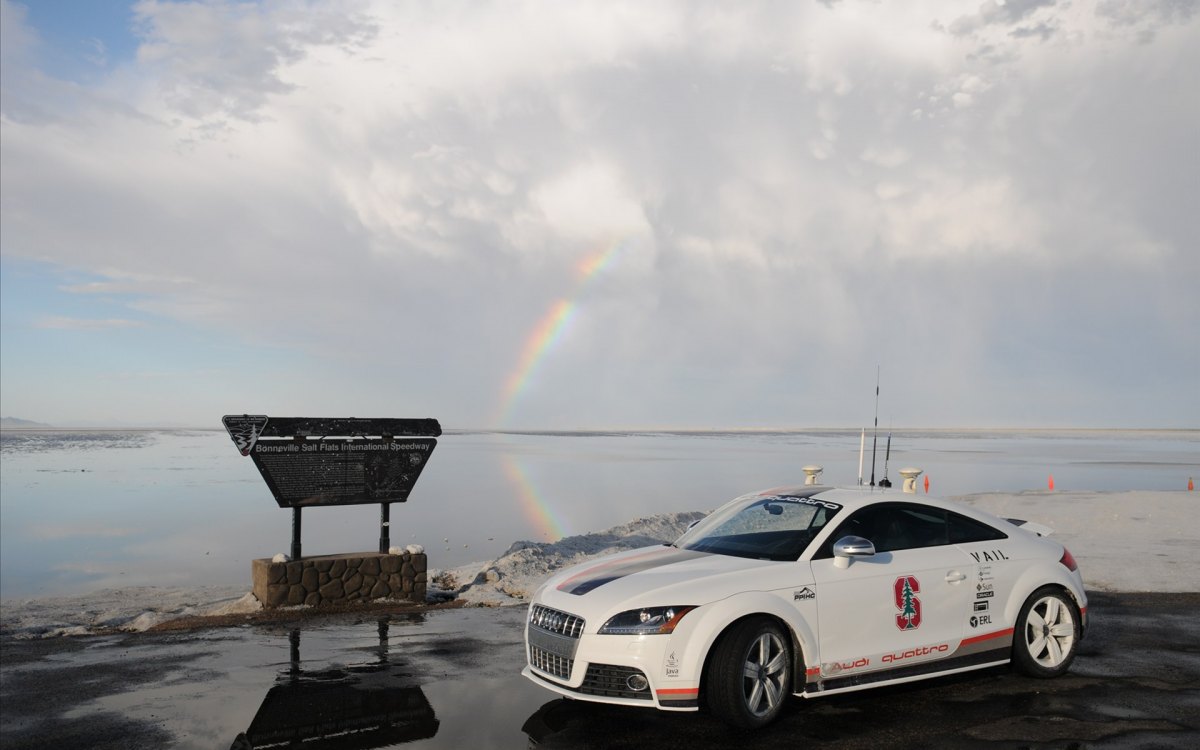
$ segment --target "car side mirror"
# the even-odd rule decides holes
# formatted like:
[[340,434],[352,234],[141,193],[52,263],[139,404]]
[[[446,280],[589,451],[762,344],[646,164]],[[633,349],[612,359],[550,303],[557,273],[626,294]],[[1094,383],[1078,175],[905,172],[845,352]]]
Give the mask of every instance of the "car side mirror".
[[847,536],[838,540],[833,546],[834,563],[837,568],[848,568],[853,557],[871,557],[877,553],[872,542],[864,538],[856,536]]

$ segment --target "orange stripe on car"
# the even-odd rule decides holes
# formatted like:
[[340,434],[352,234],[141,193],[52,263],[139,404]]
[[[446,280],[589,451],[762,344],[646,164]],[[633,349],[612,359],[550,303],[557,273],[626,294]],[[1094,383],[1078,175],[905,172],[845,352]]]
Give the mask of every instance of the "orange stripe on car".
[[965,646],[984,641],[1003,637],[1010,636],[1015,632],[1012,627],[1007,629],[985,634],[965,639],[960,643],[960,648]]
[[688,688],[660,689],[656,691],[659,696],[672,695],[697,695],[700,689],[698,688]]

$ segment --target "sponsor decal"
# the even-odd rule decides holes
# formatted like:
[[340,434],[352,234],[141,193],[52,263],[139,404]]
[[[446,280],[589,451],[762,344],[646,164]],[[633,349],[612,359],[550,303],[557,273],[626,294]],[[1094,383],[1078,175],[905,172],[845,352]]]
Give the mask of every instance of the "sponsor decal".
[[989,602],[985,600],[978,600],[973,603],[975,612],[980,612],[989,610]]
[[895,616],[896,627],[901,630],[915,630],[920,626],[922,618],[921,611],[921,601],[916,595],[920,590],[919,580],[912,576],[903,576],[896,579],[894,586],[894,601],[896,608],[901,612]]
[[811,497],[777,496],[763,496],[764,499],[770,502],[777,502],[797,504],[801,504],[825,508],[831,510],[840,510],[842,506],[839,504],[816,499]]
[[994,588],[994,584],[981,582],[976,585],[977,592],[986,591],[992,591]]
[[990,581],[993,580],[991,565],[981,565],[978,569],[978,578],[980,582]]
[[667,678],[679,678],[680,672],[679,663],[675,652],[673,650],[667,657],[664,664],[664,673]]
[[862,669],[870,665],[870,659],[866,657],[861,657],[852,661],[831,663],[824,666],[824,673],[830,675],[835,675],[847,670]]
[[1009,559],[1002,550],[996,549],[970,553],[976,562],[996,562],[1005,561]]
[[985,599],[994,597],[994,591],[987,590],[977,592],[977,599]]
[[810,588],[806,587],[798,591],[794,592],[794,600],[815,600],[816,594]]
[[990,614],[979,614],[971,617],[969,621],[971,627],[976,628],[982,625],[990,625],[991,623]]
[[949,644],[939,644],[932,646],[920,647],[899,652],[884,654],[881,660],[884,663],[891,663],[917,657],[940,653],[944,653],[949,651]]

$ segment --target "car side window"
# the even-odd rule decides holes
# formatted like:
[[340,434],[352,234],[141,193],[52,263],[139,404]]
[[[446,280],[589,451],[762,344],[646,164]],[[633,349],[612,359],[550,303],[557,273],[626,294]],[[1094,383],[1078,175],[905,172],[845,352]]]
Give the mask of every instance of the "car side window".
[[826,541],[813,559],[832,558],[832,546],[837,540],[847,536],[859,536],[872,542],[877,552],[885,552],[945,545],[950,543],[946,511],[928,506],[902,503],[881,503],[860,510],[851,515]]
[[988,541],[1008,538],[1007,534],[987,524],[952,512],[948,512],[948,519],[949,539],[951,544],[959,544],[982,541]]

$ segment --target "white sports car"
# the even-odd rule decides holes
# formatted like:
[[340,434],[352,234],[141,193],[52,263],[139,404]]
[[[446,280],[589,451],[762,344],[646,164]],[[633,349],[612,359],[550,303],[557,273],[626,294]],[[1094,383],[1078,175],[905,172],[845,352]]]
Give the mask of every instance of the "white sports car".
[[839,489],[805,486],[772,489],[739,497],[703,519],[672,544],[619,553],[564,570],[547,581],[532,597],[525,634],[528,679],[569,698],[680,711],[707,709],[727,723],[751,729],[776,719],[788,694],[812,697],[910,681],[1013,662],[1023,673],[1050,678],[1067,671],[1085,630],[1087,601],[1081,576],[1070,553],[1035,524],[1003,519],[942,500],[880,489]]

